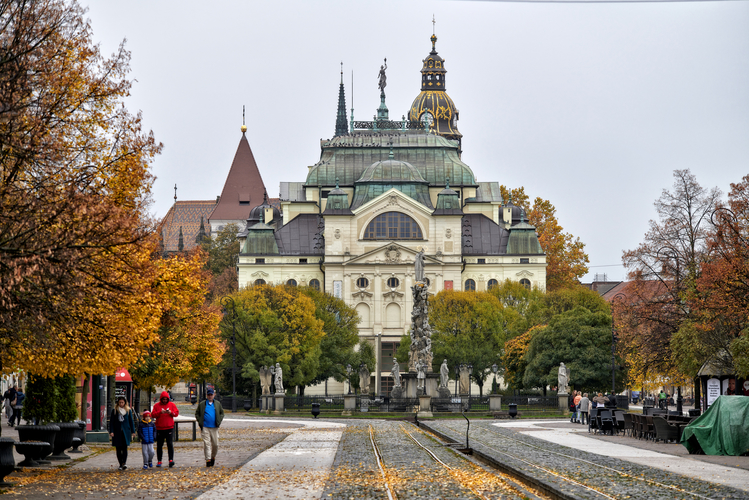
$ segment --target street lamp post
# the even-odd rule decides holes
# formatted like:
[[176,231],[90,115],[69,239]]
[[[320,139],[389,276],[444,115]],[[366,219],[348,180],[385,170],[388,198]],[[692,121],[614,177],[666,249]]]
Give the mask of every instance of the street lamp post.
[[616,331],[615,326],[615,301],[624,297],[624,293],[620,293],[612,298],[611,306],[612,318],[612,381],[612,394],[616,398],[615,381],[616,362],[615,357],[615,347],[617,339]]
[[454,369],[455,373],[455,394],[456,398],[459,394],[458,391],[458,382],[460,371],[460,365],[456,365]]
[[[498,371],[498,367],[496,363],[494,363],[491,368],[492,371],[494,375],[494,385],[497,385],[496,376],[496,375]],[[494,390],[492,390],[492,394],[495,394]],[[494,389],[493,386],[492,389]]]
[[351,378],[352,368],[350,364],[347,364],[346,368],[346,372],[348,377],[349,388],[348,393],[349,395],[352,394],[351,383]]
[[224,316],[230,304],[232,311],[232,317],[231,321],[232,327],[232,337],[231,341],[232,349],[232,384],[233,382],[232,412],[236,412],[236,349],[235,340],[236,336],[235,319],[236,316],[235,303],[232,297],[227,296],[221,299],[221,302],[224,307]]

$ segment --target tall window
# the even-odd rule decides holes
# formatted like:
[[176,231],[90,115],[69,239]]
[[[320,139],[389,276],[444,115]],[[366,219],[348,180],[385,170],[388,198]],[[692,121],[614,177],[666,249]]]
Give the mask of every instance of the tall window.
[[[381,342],[381,355],[382,371],[387,372],[391,371],[393,367],[393,358],[396,354],[398,348],[400,344],[399,342]],[[407,364],[408,364],[408,360],[399,360],[399,364],[402,371]]]
[[529,289],[531,288],[531,284],[530,280],[524,278],[520,280],[520,284],[524,286],[525,288]]
[[313,279],[309,281],[309,286],[319,291],[320,289],[320,281],[316,279]]
[[494,288],[498,286],[498,281],[495,279],[490,279],[488,282],[488,289],[490,289]]
[[419,240],[423,239],[421,230],[417,223],[410,216],[397,212],[387,212],[376,217],[367,227],[364,233],[364,239],[410,239]]
[[467,279],[465,283],[465,291],[475,291],[476,289],[476,285],[474,280],[472,279]]

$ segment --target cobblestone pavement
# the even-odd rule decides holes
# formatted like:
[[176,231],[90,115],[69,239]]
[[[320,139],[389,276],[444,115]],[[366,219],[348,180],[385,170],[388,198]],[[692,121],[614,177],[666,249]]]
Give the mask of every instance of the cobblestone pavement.
[[[5,480],[17,484],[13,488],[3,491],[4,497],[34,500],[49,499],[95,499],[116,498],[125,500],[149,498],[156,499],[188,499],[230,478],[239,467],[263,451],[284,439],[288,434],[288,427],[300,427],[287,423],[279,424],[260,421],[241,421],[232,416],[228,416],[220,430],[220,447],[215,467],[206,469],[201,440],[191,441],[191,433],[184,433],[181,440],[175,444],[175,468],[142,470],[141,444],[135,443],[129,448],[128,471],[117,471],[118,464],[112,447],[107,445],[91,446],[92,454],[82,461],[57,467],[35,469],[31,471],[14,472]],[[166,449],[164,449],[164,462],[166,463]]]
[[[497,499],[542,498],[508,477],[486,468],[438,442],[409,423],[373,420],[369,421],[349,421],[343,434],[323,498],[342,499],[388,499],[387,483],[395,497],[401,499],[465,499],[486,498]],[[371,438],[372,436],[382,456],[383,471],[380,470]],[[409,437],[409,435],[424,446],[430,449],[443,464],[439,463]]]
[[[541,481],[561,490],[574,498],[587,499],[613,498],[620,499],[745,499],[749,496],[747,492],[658,469],[618,459],[581,451],[545,441],[520,433],[528,429],[498,427],[487,421],[472,421],[469,434],[470,446]],[[466,423],[456,420],[427,422],[430,427],[460,442],[465,442]],[[736,470],[736,474],[745,474],[744,470]]]

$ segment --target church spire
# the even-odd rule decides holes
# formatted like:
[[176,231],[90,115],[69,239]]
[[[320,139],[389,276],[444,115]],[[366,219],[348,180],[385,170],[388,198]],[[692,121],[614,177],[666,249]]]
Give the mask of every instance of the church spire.
[[339,94],[337,114],[335,133],[335,136],[347,135],[348,131],[348,122],[346,114],[346,110],[345,93],[343,81],[343,64],[341,61],[341,80],[339,90]]

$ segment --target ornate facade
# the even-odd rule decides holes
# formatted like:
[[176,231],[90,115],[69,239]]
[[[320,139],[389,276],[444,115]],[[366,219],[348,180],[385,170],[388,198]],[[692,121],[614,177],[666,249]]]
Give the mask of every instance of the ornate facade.
[[281,211],[265,204],[253,210],[240,237],[241,247],[238,265],[239,286],[268,283],[317,287],[345,300],[360,313],[360,337],[374,340],[381,334],[382,349],[378,353],[378,366],[383,377],[389,370],[393,347],[408,330],[413,299],[409,289],[414,283],[414,255],[424,250],[424,271],[430,295],[445,289],[482,291],[509,278],[545,290],[546,260],[533,227],[529,225],[521,209],[501,199],[498,182],[477,182],[470,167],[461,161],[461,135],[457,128],[458,112],[445,90],[444,60],[437,54],[433,35],[432,50],[422,64],[422,88],[404,121],[390,121],[383,88],[375,122],[351,121],[349,130],[340,130],[340,111],[346,104],[340,102],[335,137],[321,142],[321,158],[308,170],[305,182],[282,183]]

